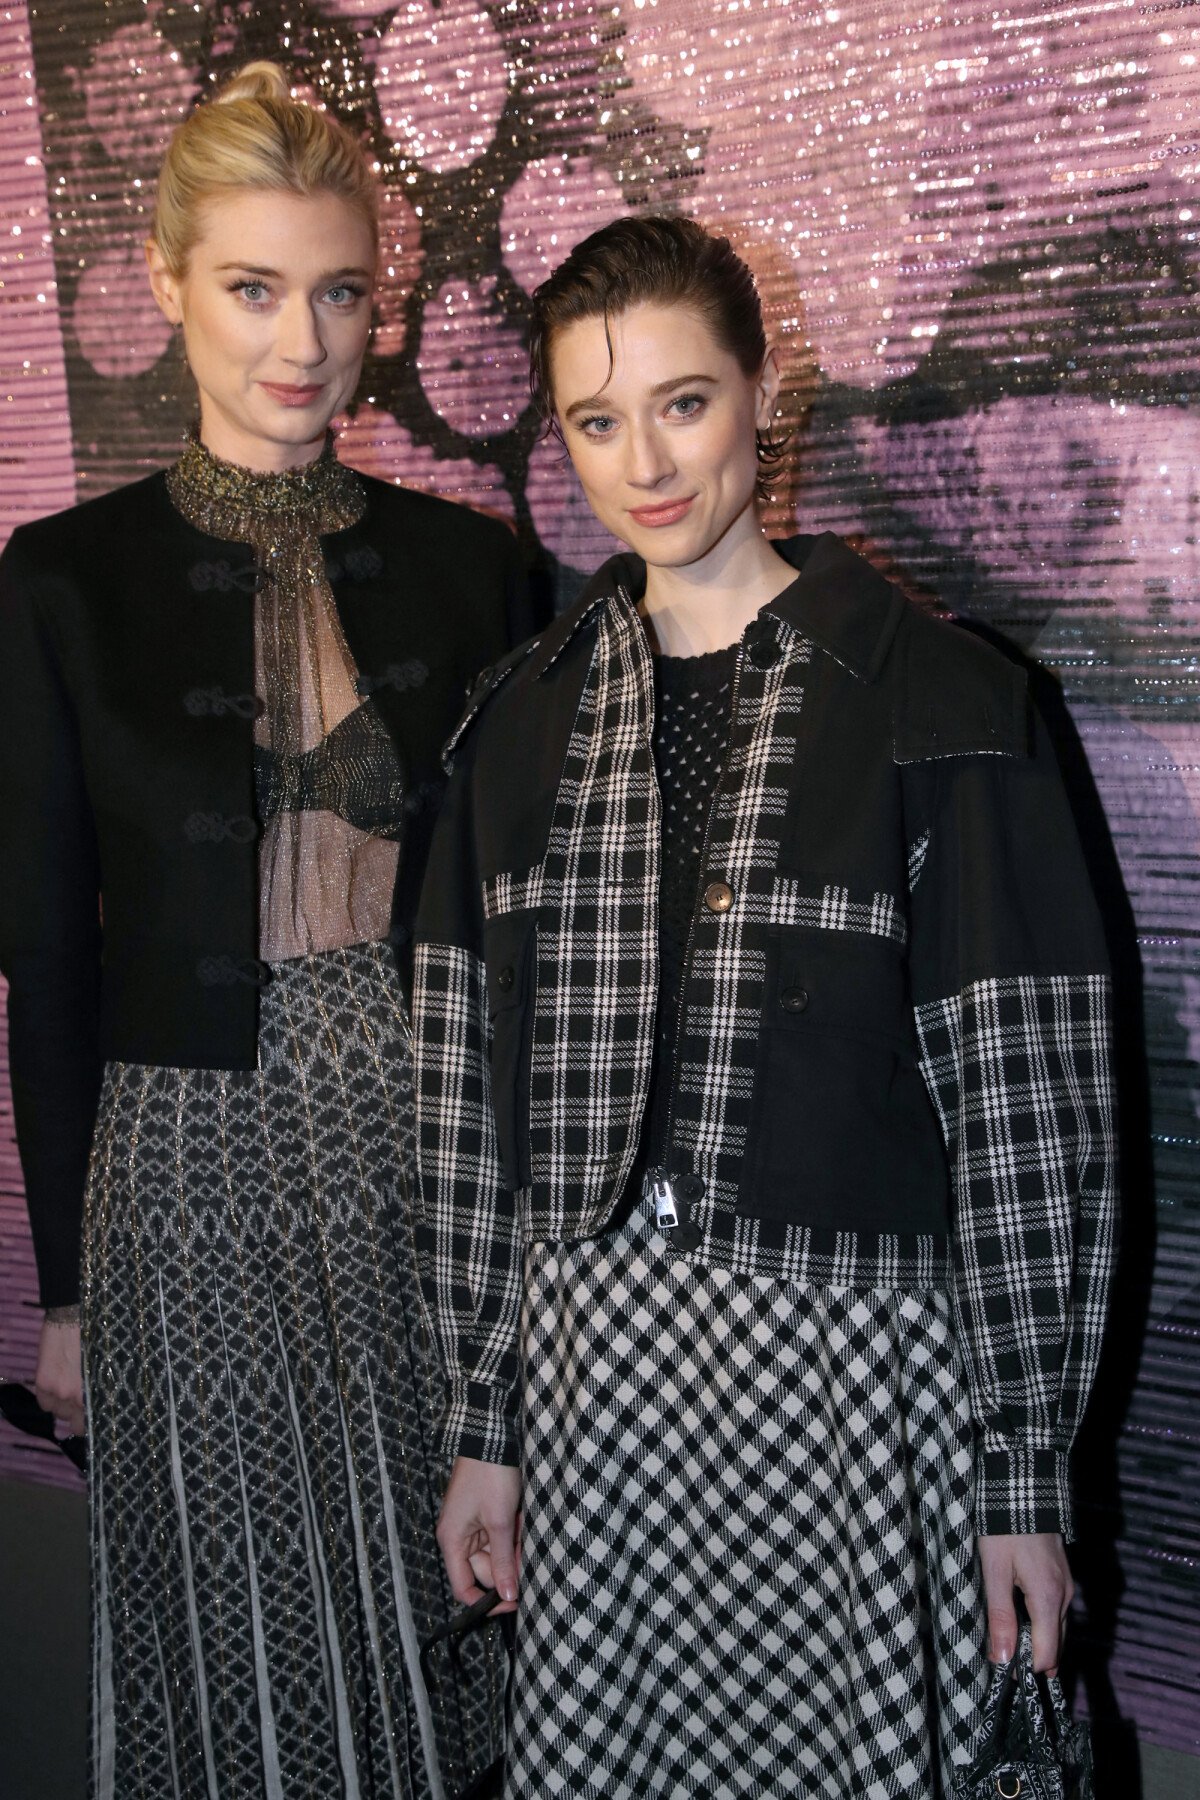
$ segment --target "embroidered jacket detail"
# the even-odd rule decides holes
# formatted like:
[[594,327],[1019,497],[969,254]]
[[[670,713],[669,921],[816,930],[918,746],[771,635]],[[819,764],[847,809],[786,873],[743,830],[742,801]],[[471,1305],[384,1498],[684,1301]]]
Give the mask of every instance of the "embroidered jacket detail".
[[533,639],[519,646],[499,663],[482,671],[475,681],[468,696],[464,712],[443,748],[442,759],[444,769],[448,774],[452,766],[455,751],[492,695],[514,670],[539,648],[539,640]]

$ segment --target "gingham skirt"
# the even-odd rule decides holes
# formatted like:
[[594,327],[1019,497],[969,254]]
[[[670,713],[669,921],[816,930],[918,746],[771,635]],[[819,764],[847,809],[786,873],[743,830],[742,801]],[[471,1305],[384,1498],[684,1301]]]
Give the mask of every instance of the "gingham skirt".
[[599,1240],[533,1246],[526,1259],[524,1552],[507,1794],[514,1800],[567,1796],[859,1800],[947,1795],[951,1764],[967,1758],[985,1684],[984,1623],[971,1519],[971,1427],[944,1293],[806,1289],[675,1258],[641,1207],[619,1230]]
[[106,1075],[92,1159],[85,1266],[84,1326],[90,1440],[94,1647],[92,1793],[99,1800],[427,1800],[455,1791],[499,1750],[504,1676],[479,1648],[458,1678],[447,1664],[428,1699],[416,1674],[418,1641],[452,1610],[434,1538],[443,1469],[434,1447],[435,1373],[420,1332],[403,1170],[410,1152],[411,1072],[407,1026],[389,947],[367,946],[277,965],[261,1000],[258,1070],[242,1073],[112,1065]]

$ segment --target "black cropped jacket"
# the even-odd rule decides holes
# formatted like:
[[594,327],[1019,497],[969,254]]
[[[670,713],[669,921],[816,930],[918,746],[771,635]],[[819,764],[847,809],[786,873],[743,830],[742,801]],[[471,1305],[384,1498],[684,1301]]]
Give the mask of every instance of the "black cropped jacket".
[[[16,1121],[44,1305],[77,1298],[81,1200],[104,1061],[241,1069],[255,1064],[259,987],[268,973],[257,959],[257,849],[252,778],[254,561],[250,547],[209,538],[179,515],[160,474],[16,531],[0,560],[0,961],[9,984],[10,1060]],[[361,522],[321,540],[338,612],[352,655],[395,740],[407,778],[407,814],[391,933],[403,960],[442,780],[438,752],[475,674],[531,628],[515,544],[506,527],[452,504],[363,477],[368,499]]]
[[[920,612],[832,534],[778,545],[798,576],[748,627],[738,648],[730,735],[703,854],[668,1101],[664,1252],[750,1275],[822,1286],[947,1290],[953,1297],[979,1434],[980,1530],[1069,1530],[1066,1457],[1095,1365],[1114,1236],[1107,970],[1103,938],[1054,757],[1028,701],[1024,673],[955,625]],[[606,1230],[635,1158],[650,1075],[658,988],[659,803],[652,756],[653,666],[635,604],[645,575],[635,558],[614,558],[573,611],[483,681],[452,744],[453,770],[419,912],[414,989],[420,1177],[419,1224],[427,1301],[450,1380],[449,1447],[490,1461],[515,1459],[521,1257],[528,1242],[587,1237]]]

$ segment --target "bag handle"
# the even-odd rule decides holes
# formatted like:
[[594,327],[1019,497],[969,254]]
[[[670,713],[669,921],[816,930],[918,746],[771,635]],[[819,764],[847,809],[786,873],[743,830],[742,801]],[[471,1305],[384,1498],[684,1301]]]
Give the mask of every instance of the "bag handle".
[[439,1645],[456,1641],[483,1623],[498,1605],[502,1604],[502,1598],[495,1589],[485,1588],[478,1600],[455,1613],[447,1622],[432,1633],[422,1644],[420,1650],[420,1665],[428,1686],[432,1683],[431,1661],[433,1653]]
[[[1033,1672],[1032,1629],[1027,1621],[1020,1625],[1017,1648],[1011,1660],[994,1669],[985,1705],[988,1734],[972,1767],[984,1772],[1012,1752],[1010,1736],[1019,1707],[1025,1742],[1021,1753],[1047,1769],[1057,1767],[1070,1720],[1065,1698],[1057,1677],[1040,1677]],[[1044,1706],[1039,1683],[1044,1680],[1050,1706]],[[997,1786],[998,1800],[1016,1800],[1016,1796],[1005,1796]]]

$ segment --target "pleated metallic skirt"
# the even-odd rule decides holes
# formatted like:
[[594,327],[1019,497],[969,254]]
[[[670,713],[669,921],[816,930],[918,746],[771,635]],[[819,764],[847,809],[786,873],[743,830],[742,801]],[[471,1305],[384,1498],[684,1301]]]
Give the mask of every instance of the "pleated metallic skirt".
[[363,946],[277,965],[261,1000],[259,1069],[245,1074],[112,1064],[107,1070],[92,1158],[85,1255],[84,1334],[89,1416],[93,1584],[92,1793],[96,1800],[376,1800],[441,1800],[499,1753],[504,1672],[483,1644],[424,1692],[416,1646],[452,1609],[434,1537],[443,1474],[433,1438],[436,1368],[421,1331],[406,1197],[411,1109],[410,1039],[389,947]]

